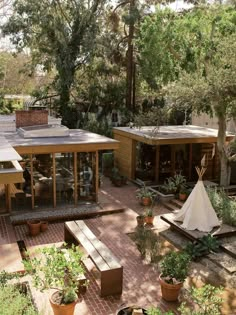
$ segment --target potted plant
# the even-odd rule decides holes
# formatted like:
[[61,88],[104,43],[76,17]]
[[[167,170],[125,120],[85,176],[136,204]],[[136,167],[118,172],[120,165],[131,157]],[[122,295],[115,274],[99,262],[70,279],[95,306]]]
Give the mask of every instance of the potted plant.
[[179,252],[171,251],[165,255],[160,264],[161,273],[159,279],[161,286],[162,297],[167,301],[177,301],[179,293],[184,281],[187,277],[189,268],[190,261],[190,257],[187,253],[183,252]]
[[187,199],[187,195],[188,193],[186,187],[187,186],[183,186],[180,188],[179,195],[179,200],[181,201],[185,201]]
[[176,174],[172,177],[169,177],[161,187],[166,193],[177,194],[179,193],[181,188],[186,188],[186,180],[185,176],[184,176],[180,174]]
[[146,211],[145,219],[145,223],[151,225],[153,225],[154,218],[153,214],[153,210],[150,208],[149,207]]
[[81,263],[82,255],[78,247],[72,245],[71,249],[66,247],[58,248],[55,246],[41,248],[36,251],[37,255],[29,260],[23,260],[26,272],[32,276],[35,287],[41,290],[56,289],[50,298],[50,303],[53,309],[54,315],[73,315],[77,301],[78,285],[78,277],[84,273],[84,270]]
[[138,215],[136,218],[137,222],[137,226],[139,227],[143,227],[145,222],[145,216],[141,214],[142,215]]
[[41,232],[45,232],[48,228],[48,221],[41,221],[40,230]]
[[41,221],[39,220],[29,220],[28,222],[27,220],[27,224],[29,229],[29,234],[32,236],[37,236],[40,232],[41,225]]
[[141,188],[136,191],[136,196],[140,201],[143,206],[150,206],[153,202],[153,201],[156,196],[156,194],[148,189],[144,184]]

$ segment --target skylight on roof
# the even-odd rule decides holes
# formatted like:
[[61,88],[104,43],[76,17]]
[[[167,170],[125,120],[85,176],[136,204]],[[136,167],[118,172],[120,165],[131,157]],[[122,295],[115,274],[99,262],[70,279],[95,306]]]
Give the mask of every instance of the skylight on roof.
[[18,134],[25,138],[38,138],[57,137],[65,137],[69,136],[69,130],[66,126],[54,124],[50,124],[46,125],[40,125],[34,126],[20,127],[18,130]]

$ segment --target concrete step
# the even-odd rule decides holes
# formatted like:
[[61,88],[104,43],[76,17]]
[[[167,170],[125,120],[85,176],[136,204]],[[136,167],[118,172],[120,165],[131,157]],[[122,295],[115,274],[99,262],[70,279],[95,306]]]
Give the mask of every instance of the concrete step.
[[181,207],[177,206],[171,202],[166,202],[165,204],[164,202],[164,207],[168,210],[172,212],[176,210],[179,210],[180,208]]
[[170,204],[171,203],[176,207],[180,209],[181,209],[184,203],[184,202],[177,199],[172,199],[174,200],[170,200]]
[[[236,260],[232,257],[226,253],[222,251],[216,253],[212,253],[207,256],[203,256],[200,260],[196,262],[192,262],[192,270],[193,274],[198,270],[200,270],[199,276],[205,281],[211,282],[213,285],[215,281],[217,285],[226,285],[230,288],[235,288],[236,284],[236,271],[235,273]],[[167,229],[158,233],[177,248],[181,250],[189,243],[189,240],[183,235],[171,229]]]

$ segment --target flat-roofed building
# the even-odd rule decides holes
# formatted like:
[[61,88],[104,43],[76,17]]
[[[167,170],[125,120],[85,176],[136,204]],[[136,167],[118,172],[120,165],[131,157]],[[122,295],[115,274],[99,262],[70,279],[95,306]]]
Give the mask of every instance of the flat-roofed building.
[[[25,111],[16,112],[17,130],[13,132],[6,132],[1,134],[3,141],[17,153],[20,163],[22,180],[14,180],[13,182],[5,184],[0,171],[1,195],[0,209],[9,211],[22,207],[31,209],[47,206],[51,206],[55,208],[59,205],[68,203],[77,205],[81,201],[97,201],[98,196],[99,174],[99,151],[117,149],[119,145],[118,141],[87,131],[79,129],[68,129],[67,127],[55,124],[49,124],[45,123],[47,111],[33,111],[26,114]],[[29,117],[35,123],[32,127],[29,123]]]
[[[218,180],[220,167],[219,163],[219,159],[217,151],[217,130],[193,125],[184,125],[182,126],[160,126],[159,128],[147,126],[141,128],[119,127],[113,128],[114,138],[120,142],[120,146],[115,152],[115,161],[122,173],[127,175],[130,180],[139,179],[143,181],[151,182],[159,184],[164,182],[166,178],[172,176],[176,173],[180,173],[186,177],[188,181],[194,181],[198,178],[195,170],[195,166],[200,165],[201,160],[205,154],[207,169],[204,178],[210,180]],[[234,138],[234,134],[228,133],[225,141],[229,141]]]

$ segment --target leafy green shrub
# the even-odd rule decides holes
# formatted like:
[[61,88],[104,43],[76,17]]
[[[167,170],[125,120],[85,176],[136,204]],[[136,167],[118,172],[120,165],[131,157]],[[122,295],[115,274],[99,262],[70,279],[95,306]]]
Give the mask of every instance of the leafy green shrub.
[[173,315],[175,314],[171,311],[165,312],[163,313],[160,309],[155,307],[152,307],[147,310],[147,315]]
[[192,243],[187,244],[184,249],[187,254],[189,254],[192,260],[196,260],[204,256],[209,254],[210,252],[214,252],[218,251],[219,247],[220,244],[218,240],[210,234],[208,234],[197,240]]
[[37,252],[40,256],[32,258],[33,259],[23,261],[26,271],[32,276],[35,287],[43,291],[43,290],[52,288],[57,289],[60,293],[61,300],[61,304],[65,303],[66,304],[72,302],[77,298],[78,284],[78,279],[79,275],[83,274],[84,270],[81,261],[82,257],[82,253],[79,248],[73,245],[68,249],[65,243],[65,248],[57,248],[55,245],[51,247],[40,248]]
[[171,193],[175,194],[180,192],[182,190],[186,190],[187,186],[186,185],[186,177],[180,174],[175,174],[173,177],[169,177],[161,187],[162,190],[167,193]]
[[178,282],[184,282],[184,281],[187,277],[189,268],[190,260],[191,257],[185,252],[179,252],[171,251],[165,255],[160,264],[161,274],[162,279],[166,282],[172,284]]
[[160,243],[157,235],[151,230],[146,229],[142,228],[140,230],[140,228],[136,230],[134,234],[133,239],[138,249],[143,257],[150,260],[150,262],[155,263],[159,261],[161,256],[160,255]]
[[35,309],[32,303],[30,296],[21,292],[17,286],[11,285],[2,285],[1,283],[0,288],[0,301],[1,309],[0,314],[3,315],[16,315],[20,314],[29,315],[37,315],[39,314]]
[[21,276],[20,275],[16,273],[12,273],[6,272],[4,269],[1,273],[0,271],[0,285],[6,285],[8,281],[13,279],[17,279]]
[[186,302],[183,302],[178,310],[179,310],[181,315],[220,315],[221,313],[220,308],[221,310],[222,300],[221,296],[222,292],[222,288],[217,288],[208,284],[200,288],[191,288],[188,292],[188,297],[187,295],[188,300],[189,300],[194,303],[194,305],[188,306]]
[[208,188],[207,190],[209,198],[212,204],[212,205],[216,212],[219,218],[222,219],[223,223],[228,224],[232,226],[236,226],[236,201],[229,198],[223,189],[218,192],[217,189]]

